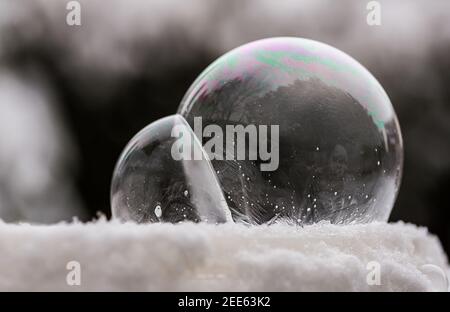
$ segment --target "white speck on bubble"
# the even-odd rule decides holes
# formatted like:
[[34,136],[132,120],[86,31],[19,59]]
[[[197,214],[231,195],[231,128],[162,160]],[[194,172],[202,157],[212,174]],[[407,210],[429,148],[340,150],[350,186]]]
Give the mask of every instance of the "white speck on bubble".
[[155,209],[154,210],[155,215],[159,218],[162,216],[162,210],[160,205],[156,205]]

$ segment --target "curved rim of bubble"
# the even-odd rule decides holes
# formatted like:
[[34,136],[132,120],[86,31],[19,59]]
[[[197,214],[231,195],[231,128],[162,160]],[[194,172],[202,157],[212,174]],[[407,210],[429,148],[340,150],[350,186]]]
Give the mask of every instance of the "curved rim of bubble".
[[[167,120],[172,118],[175,116],[179,117],[179,114],[175,114],[158,119],[150,123],[136,133],[131,139],[127,141],[126,145],[123,148],[114,166],[114,167],[111,178],[110,189],[110,207],[113,208],[111,200],[113,193],[113,188],[114,178],[119,169],[120,165],[126,156],[128,151],[130,150],[131,146],[142,133],[146,131],[150,128],[152,127],[154,122]],[[113,209],[111,209],[112,214],[114,214]]]
[[[151,128],[155,126],[155,123],[163,123],[168,121],[171,119],[175,120],[174,124],[181,124],[192,132],[192,137],[196,146],[200,147],[202,153],[203,159],[206,163],[209,170],[208,170],[216,181],[219,187],[220,195],[223,196],[219,180],[215,172],[207,153],[203,149],[202,145],[192,129],[183,116],[177,113],[153,121],[136,133],[127,143],[123,149],[114,167],[111,179],[110,188],[110,194],[109,199],[112,218],[120,220],[120,218],[116,215],[114,207],[112,202],[114,177],[116,176],[121,164],[140,136]],[[221,207],[225,210],[223,211],[226,221],[233,223],[234,221],[231,215],[231,212],[227,204],[227,207]],[[224,197],[223,202],[226,204]]]
[[210,63],[196,78],[184,95],[178,107],[177,112],[180,115],[184,117],[187,112],[190,108],[186,105],[193,90],[208,72],[212,70],[216,63],[225,58],[235,53],[244,47],[249,45],[272,41],[281,41],[285,40],[294,41],[302,41],[333,50],[352,63],[369,77],[372,79],[374,84],[378,86],[388,101],[389,107],[392,113],[392,119],[398,132],[397,136],[400,153],[399,154],[399,160],[398,186],[395,192],[391,210],[388,216],[388,219],[394,207],[398,197],[402,182],[404,166],[404,145],[401,127],[398,118],[391,100],[389,96],[376,77],[363,65],[355,58],[343,51],[329,44],[309,38],[290,36],[278,36],[276,37],[270,37],[256,40],[245,43],[234,48],[223,54]]

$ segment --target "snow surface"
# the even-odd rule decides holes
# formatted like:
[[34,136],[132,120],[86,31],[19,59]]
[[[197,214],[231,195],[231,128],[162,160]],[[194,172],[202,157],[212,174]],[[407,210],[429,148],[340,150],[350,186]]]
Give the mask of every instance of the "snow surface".
[[[428,233],[427,229],[404,223],[353,225],[341,226],[324,223],[303,228],[279,224],[270,226],[247,227],[242,225],[228,224],[218,226],[203,224],[122,224],[101,219],[91,223],[62,223],[48,226],[38,225],[0,223],[0,290],[65,291],[91,290],[116,291],[185,291],[217,291],[222,290],[251,291],[416,291],[445,290],[443,272],[448,270],[447,258],[437,238]],[[69,261],[79,261],[81,269],[81,286],[68,286],[66,280],[69,270],[65,267]],[[373,260],[380,264],[380,285],[370,286],[366,280],[370,270],[366,267]]]

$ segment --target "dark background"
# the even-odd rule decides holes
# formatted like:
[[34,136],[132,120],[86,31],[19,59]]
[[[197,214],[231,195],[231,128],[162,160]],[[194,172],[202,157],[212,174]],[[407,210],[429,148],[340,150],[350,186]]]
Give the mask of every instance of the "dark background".
[[109,216],[109,188],[113,167],[123,147],[136,132],[154,120],[175,113],[181,99],[192,82],[209,63],[230,49],[253,40],[275,36],[299,36],[325,42],[345,51],[366,66],[381,83],[390,97],[398,116],[403,134],[405,152],[404,175],[398,199],[391,215],[390,221],[402,220],[425,226],[439,236],[448,254],[450,246],[450,122],[450,1],[381,1],[382,26],[369,26],[366,22],[366,1],[281,1],[211,1],[205,0],[135,1],[81,1],[81,26],[67,26],[65,1],[48,1],[0,0],[0,217],[6,221],[55,222],[76,216],[82,220],[91,220],[99,211]]

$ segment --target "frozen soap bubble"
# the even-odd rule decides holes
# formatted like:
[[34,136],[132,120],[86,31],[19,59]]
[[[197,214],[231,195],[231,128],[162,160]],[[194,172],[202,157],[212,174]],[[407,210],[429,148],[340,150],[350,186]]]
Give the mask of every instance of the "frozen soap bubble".
[[[111,189],[112,216],[125,221],[131,220],[139,223],[144,222],[170,222],[174,223],[185,221],[219,223],[231,220],[231,215],[212,167],[198,140],[182,116],[174,115],[159,120],[152,123],[138,133],[127,145],[121,155],[114,171]],[[202,157],[188,158],[195,153]]]
[[189,122],[209,155],[234,219],[253,224],[269,223],[283,220],[300,225],[319,222],[323,220],[338,223],[386,221],[393,206],[401,179],[403,155],[402,140],[399,125],[389,98],[379,83],[362,65],[346,54],[326,44],[299,38],[272,38],[246,44],[231,51],[214,62],[197,78],[184,97],[178,111]]

